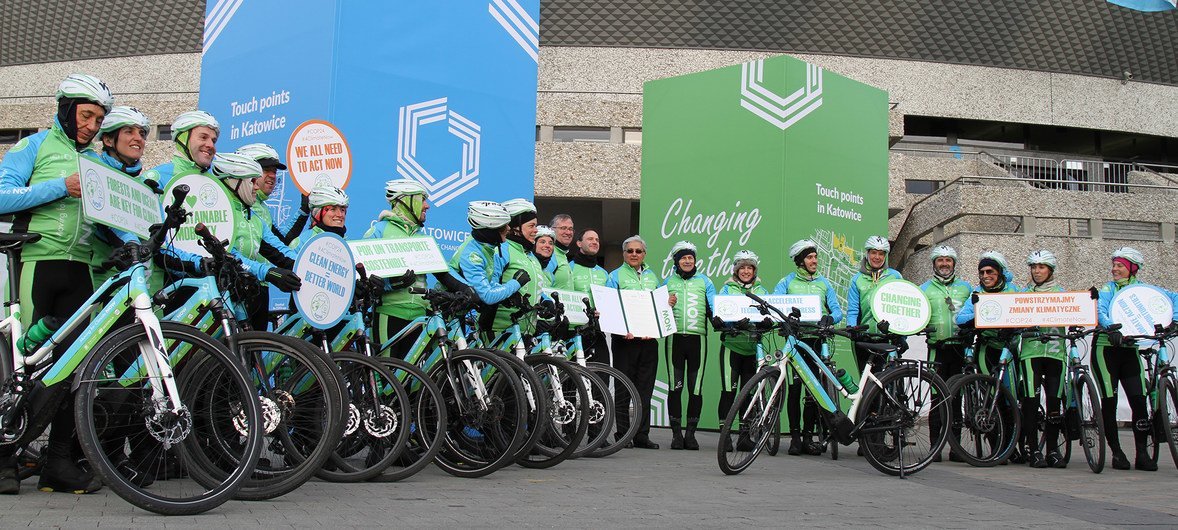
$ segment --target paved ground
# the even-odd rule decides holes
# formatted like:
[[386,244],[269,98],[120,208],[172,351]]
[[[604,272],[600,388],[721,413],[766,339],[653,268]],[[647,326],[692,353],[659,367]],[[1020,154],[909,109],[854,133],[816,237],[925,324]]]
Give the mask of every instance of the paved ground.
[[295,526],[502,527],[507,526],[600,527],[845,526],[850,524],[895,527],[983,527],[1178,525],[1178,505],[1174,496],[1178,473],[1167,454],[1158,473],[1110,470],[1094,476],[1080,460],[1064,470],[1032,470],[1022,465],[981,469],[953,463],[936,464],[906,481],[884,476],[848,449],[837,463],[825,457],[798,457],[762,455],[746,473],[731,478],[720,473],[715,460],[716,434],[702,434],[700,452],[670,451],[667,431],[656,430],[653,438],[665,448],[657,451],[630,449],[608,458],[571,461],[549,470],[506,469],[481,479],[458,479],[432,468],[400,484],[332,484],[313,481],[288,496],[271,502],[232,502],[199,517],[163,518],[135,509],[107,490],[86,497],[36,492],[34,481],[25,481],[21,496],[0,498],[3,527],[25,526],[104,527],[264,527]]

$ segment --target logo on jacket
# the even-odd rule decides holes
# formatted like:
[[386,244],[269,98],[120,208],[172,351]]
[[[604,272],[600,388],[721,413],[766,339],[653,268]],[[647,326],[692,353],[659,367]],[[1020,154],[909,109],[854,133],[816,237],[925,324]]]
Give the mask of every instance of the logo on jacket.
[[[478,124],[448,108],[448,98],[444,97],[401,107],[399,113],[398,139],[396,152],[397,170],[403,177],[415,180],[426,188],[434,205],[440,206],[476,186],[479,180],[481,132]],[[447,132],[458,140],[457,144],[436,133],[430,125],[441,121],[445,122]],[[439,177],[435,175],[453,166],[455,161],[458,168],[445,177]]]
[[806,76],[804,85],[784,96],[763,86],[764,60],[757,60],[741,64],[741,106],[783,131],[821,106],[823,102],[823,68],[805,62]]

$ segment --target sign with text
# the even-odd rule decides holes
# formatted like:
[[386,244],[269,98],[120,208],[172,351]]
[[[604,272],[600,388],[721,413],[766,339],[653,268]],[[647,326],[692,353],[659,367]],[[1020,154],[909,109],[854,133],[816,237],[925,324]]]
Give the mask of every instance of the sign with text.
[[572,291],[545,288],[542,292],[559,301],[564,307],[564,315],[568,320],[569,324],[574,325],[580,325],[588,323],[588,317],[586,313],[586,305],[582,300],[588,296],[584,293]]
[[213,179],[202,174],[191,174],[171,181],[163,197],[172,197],[174,189],[181,184],[188,185],[190,190],[184,202],[184,209],[190,214],[171,239],[172,245],[179,249],[205,257],[209,257],[203,246],[198,244],[200,237],[195,234],[195,226],[199,223],[204,223],[218,240],[231,240],[231,248],[237,248],[238,241],[233,241],[235,230],[235,219],[232,203],[223,185]]
[[384,278],[388,278],[401,275],[410,269],[419,274],[447,271],[448,266],[435,240],[427,236],[394,239],[376,239],[347,241],[358,263],[363,264],[368,274]]
[[[801,321],[816,322],[822,317],[822,306],[821,297],[817,295],[759,295],[759,297],[788,315],[796,307],[801,313]],[[742,295],[716,295],[714,306],[715,315],[729,322],[738,321],[746,317],[753,321],[759,321],[767,316],[761,314],[755,302],[749,297]],[[777,320],[776,314],[768,317]]]
[[975,306],[975,324],[977,328],[1002,328],[1095,326],[1097,322],[1096,301],[1092,299],[1090,292],[1079,292],[979,293],[979,299]]
[[355,261],[347,242],[335,234],[321,233],[308,241],[303,247],[295,261],[294,272],[303,279],[301,289],[294,294],[295,307],[313,327],[324,329],[333,326],[349,311],[356,280]]
[[345,190],[351,178],[352,164],[352,155],[343,134],[332,124],[322,120],[308,120],[297,127],[290,137],[287,148],[287,163],[291,177],[304,195],[310,193],[317,186],[328,185]]
[[904,280],[893,280],[881,284],[872,292],[871,307],[873,313],[879,321],[888,321],[890,332],[902,335],[912,335],[925,329],[931,317],[931,309],[928,300],[918,286]]
[[630,334],[638,338],[661,338],[675,333],[677,329],[673,313],[668,301],[669,296],[665,286],[652,291],[646,290],[621,290],[603,286],[593,285],[591,289],[593,294],[593,300],[600,315],[600,328],[603,332],[621,335]]
[[83,157],[79,157],[79,174],[81,178],[84,214],[86,218],[94,222],[133,233],[143,239],[148,239],[150,226],[162,222],[159,200],[150,188],[134,179],[99,162]]
[[[1169,295],[1157,287],[1140,284],[1132,284],[1117,292],[1110,304],[1109,315],[1114,324],[1121,324],[1121,333],[1126,336],[1135,335],[1149,335],[1154,333],[1155,325],[1169,326],[1173,318],[1173,306]],[[1153,341],[1138,341],[1137,345],[1141,348],[1153,347]]]

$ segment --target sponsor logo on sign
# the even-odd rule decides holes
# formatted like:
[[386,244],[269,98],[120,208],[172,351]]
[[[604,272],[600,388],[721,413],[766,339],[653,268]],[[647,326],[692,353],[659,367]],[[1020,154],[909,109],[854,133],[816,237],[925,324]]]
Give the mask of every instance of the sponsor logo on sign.
[[[479,125],[454,111],[448,108],[448,98],[444,97],[401,107],[399,113],[399,123],[397,149],[397,171],[406,178],[415,180],[426,188],[435,206],[441,206],[477,185],[479,180],[481,133]],[[462,142],[458,170],[443,178],[438,178],[417,160],[419,144],[418,137],[420,128],[443,120],[447,122],[448,132]]]
[[741,64],[741,106],[783,131],[791,126],[821,106],[823,102],[823,68],[806,62],[806,76],[804,85],[783,96],[763,85],[764,60],[756,60]]
[[96,171],[90,170],[86,172],[84,186],[84,194],[90,203],[91,207],[95,210],[101,211],[106,205],[106,200],[103,187],[100,181],[100,178]]

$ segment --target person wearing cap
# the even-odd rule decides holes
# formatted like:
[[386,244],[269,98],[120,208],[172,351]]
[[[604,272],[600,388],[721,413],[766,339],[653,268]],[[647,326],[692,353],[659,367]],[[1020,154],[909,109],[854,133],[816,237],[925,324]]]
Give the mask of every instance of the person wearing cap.
[[[714,309],[715,287],[710,278],[698,271],[695,245],[686,241],[679,241],[672,246],[670,258],[675,270],[663,281],[669,292],[669,298],[678,331],[667,338],[664,347],[666,363],[672,378],[668,398],[668,408],[672,432],[671,450],[699,450],[699,444],[695,437],[702,410],[702,384],[706,369],[707,326]],[[686,434],[683,433],[682,394],[685,384],[688,392]]]
[[[623,372],[636,385],[638,392],[638,417],[640,424],[632,443],[636,448],[659,449],[658,444],[650,440],[650,410],[658,364],[658,341],[649,337],[636,337],[630,334],[624,336],[615,334],[612,338],[613,366]],[[647,245],[639,235],[633,235],[622,243],[624,263],[609,274],[606,286],[622,290],[654,290],[662,284],[662,280],[645,262]],[[615,393],[616,429],[619,436],[629,429],[629,397],[618,389]]]
[[[1066,360],[1066,347],[1063,339],[1055,339],[1044,342],[1037,340],[1028,340],[1036,331],[1059,334],[1067,331],[1061,327],[1048,328],[1040,327],[1024,332],[1019,359],[1019,366],[1024,384],[1021,401],[1023,445],[1024,453],[1029,455],[1027,464],[1033,468],[1066,468],[1063,455],[1057,450],[1060,431],[1063,423],[1061,382]],[[1054,275],[1059,262],[1050,250],[1043,249],[1032,252],[1027,258],[1031,281],[1024,287],[1024,292],[1063,292]],[[1040,388],[1045,394],[1045,446],[1048,451],[1046,457],[1038,450],[1039,438],[1038,434],[1039,398]]]
[[[802,239],[790,246],[789,255],[797,269],[783,278],[776,286],[773,294],[796,295],[815,295],[820,297],[822,316],[829,316],[832,323],[839,323],[843,317],[843,312],[832,284],[819,272],[818,245],[812,240]],[[788,380],[786,404],[791,440],[787,453],[791,455],[799,455],[803,452],[812,455],[822,454],[823,448],[821,443],[811,442],[811,433],[815,432],[818,413],[816,403],[808,395],[800,378],[794,373]],[[817,353],[821,352],[821,341],[815,337],[802,337],[802,341]],[[819,369],[810,355],[803,355],[802,359],[813,373],[818,373]],[[806,402],[804,416],[800,410],[802,401]]]
[[[602,286],[608,284],[609,274],[598,262],[600,250],[600,236],[595,229],[587,228],[581,230],[574,238],[570,253],[570,290],[585,294],[586,298],[592,299],[591,287],[595,285]],[[581,339],[585,349],[587,361],[611,364],[610,355],[605,336],[599,329]]]
[[[756,348],[757,342],[744,333],[732,333],[731,327],[715,316],[712,323],[716,329],[722,332],[719,365],[721,384],[721,391],[718,407],[718,415],[722,422],[732,405],[737,391],[755,375],[757,369]],[[733,257],[732,273],[720,289],[718,295],[744,295],[748,293],[760,295],[769,294],[758,275],[759,258],[754,252],[747,250],[739,250]],[[735,448],[740,451],[751,451],[753,447],[750,439],[742,428]],[[726,451],[732,451],[733,447],[731,439],[720,440]]]
[[[375,308],[375,319],[373,323],[373,332],[378,345],[383,345],[415,319],[426,315],[430,305],[423,295],[411,292],[411,286],[423,289],[427,286],[427,275],[408,270],[399,277],[387,278],[370,277],[370,286],[380,294],[380,300]],[[420,183],[411,179],[396,179],[385,182],[385,197],[390,207],[380,212],[377,219],[365,233],[362,239],[401,239],[411,237],[430,237],[425,233],[424,226],[430,206],[428,192]],[[452,291],[470,289],[446,271],[432,274],[443,286]],[[394,356],[403,357],[412,345],[412,338],[406,338],[391,345],[390,350]]]
[[518,271],[509,279],[501,282],[503,270],[497,266],[498,255],[510,229],[512,217],[500,203],[489,201],[473,201],[468,204],[467,215],[468,224],[472,227],[470,235],[458,248],[448,263],[451,275],[460,280],[475,292],[479,301],[479,331],[490,333],[496,313],[495,307],[532,281],[531,275],[522,270]]
[[[528,282],[520,282],[520,287],[517,292],[522,299],[530,305],[536,305],[541,299],[541,290],[546,286],[546,275],[534,253],[537,230],[537,215],[535,206],[529,200],[518,198],[506,201],[502,204],[510,217],[506,239],[501,244],[495,257],[495,276],[499,278],[530,278]],[[511,315],[519,309],[509,304],[499,304],[496,309],[489,339],[512,325]],[[537,315],[533,312],[520,319],[519,324],[521,331],[524,335],[530,335],[534,333]]]
[[[878,320],[872,312],[871,307],[872,296],[876,288],[884,282],[903,278],[900,272],[888,266],[888,257],[890,250],[890,241],[880,236],[870,236],[865,243],[863,256],[860,263],[860,271],[852,277],[847,300],[847,327],[865,325],[872,334],[878,332]],[[855,351],[858,369],[861,374],[870,358],[870,352],[857,347]]]
[[288,245],[304,230],[311,212],[308,195],[301,195],[301,203],[297,215],[289,216],[279,225],[274,224],[271,211],[266,203],[277,184],[277,172],[281,170],[285,171],[288,167],[280,161],[278,152],[272,147],[263,143],[252,143],[240,147],[234,152],[253,158],[263,168],[262,176],[254,181],[254,188],[258,198],[252,207],[253,215],[262,218],[261,224],[273,232],[279,240]]
[[157,192],[162,193],[173,179],[192,174],[208,174],[216,151],[216,145],[219,135],[219,123],[212,115],[200,110],[182,112],[171,124],[174,152],[170,162],[152,168],[144,174],[144,179],[150,185],[154,184],[157,188]]
[[[931,250],[930,255],[933,277],[923,283],[920,287],[930,305],[930,323],[933,329],[928,336],[928,360],[941,378],[947,381],[950,377],[962,373],[964,362],[964,350],[965,346],[957,336],[958,327],[954,320],[969,298],[972,291],[971,285],[956,274],[957,252],[952,246],[938,245]],[[932,432],[941,432],[940,415],[931,415],[930,420]],[[950,460],[956,462],[964,461],[954,451],[950,450]],[[940,454],[936,454],[933,461],[940,461]],[[955,416],[960,416],[960,411],[955,411]]]
[[[1152,424],[1149,417],[1145,388],[1145,373],[1137,346],[1133,344],[1122,344],[1119,331],[1097,333],[1091,358],[1092,373],[1101,392],[1101,406],[1107,443],[1112,451],[1112,468],[1119,470],[1128,470],[1131,466],[1120,444],[1117,422],[1118,394],[1118,383],[1124,390],[1130,407],[1136,454],[1134,467],[1139,470],[1154,471],[1158,469],[1156,461],[1149,457],[1149,437]],[[1121,247],[1113,251],[1111,258],[1111,280],[1098,289],[1098,324],[1102,327],[1112,326],[1111,308],[1113,299],[1120,290],[1132,285],[1148,285],[1138,279],[1138,274],[1144,265],[1144,258],[1141,252],[1131,247]],[[1178,303],[1173,306],[1178,313]]]
[[[21,319],[25,330],[44,317],[69,318],[94,292],[90,270],[93,225],[84,217],[81,204],[82,187],[78,169],[78,157],[83,154],[92,155],[89,146],[99,131],[105,115],[111,110],[114,98],[107,86],[98,78],[83,74],[71,74],[60,83],[56,92],[57,112],[51,128],[21,139],[0,159],[0,214],[15,214],[13,232],[41,233],[41,240],[23,245],[19,270],[19,296],[25,307]],[[53,420],[45,453],[46,459],[38,487],[45,490],[87,493],[101,489],[101,482],[90,473],[78,468],[72,455],[80,451],[74,429],[73,399],[67,397]],[[0,493],[15,494],[20,491],[13,445],[0,446]],[[53,351],[55,361],[79,335],[80,327]]]
[[[101,151],[97,158],[107,166],[133,178],[139,177],[142,172],[141,158],[143,154],[150,123],[147,117],[136,108],[127,106],[116,106],[105,116],[100,129]],[[114,248],[120,245],[125,241],[138,240],[134,235],[103,225],[96,225],[92,245],[91,272],[94,290],[100,287],[106,280],[120,272],[117,267],[106,268],[102,266],[111,255]]]
[[557,289],[570,289],[572,284],[570,272],[570,263],[566,260],[561,260],[559,251],[556,246],[556,234],[553,229],[545,225],[539,225],[536,229],[535,256],[539,262],[545,274],[545,285]]

